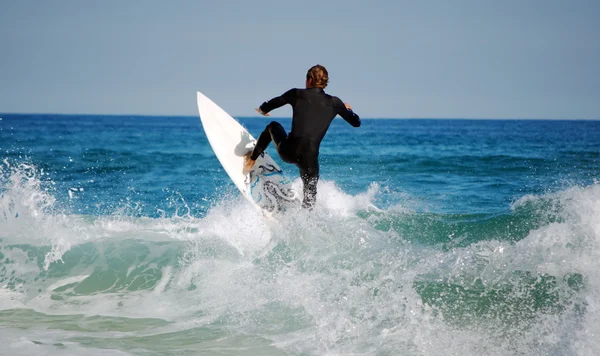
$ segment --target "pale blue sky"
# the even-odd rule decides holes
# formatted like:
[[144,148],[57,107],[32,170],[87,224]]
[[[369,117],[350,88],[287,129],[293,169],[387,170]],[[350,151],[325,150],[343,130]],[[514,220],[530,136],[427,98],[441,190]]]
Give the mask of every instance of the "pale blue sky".
[[[0,112],[185,115],[196,115],[195,91],[202,91],[234,116],[255,116],[253,109],[263,101],[294,87],[303,87],[306,70],[315,63],[325,64],[330,74],[329,92],[352,104],[362,117],[542,118],[600,119],[600,1],[561,0],[397,1],[354,1],[216,0],[212,1],[44,0],[0,0]],[[290,107],[275,111],[274,116],[290,116]]]

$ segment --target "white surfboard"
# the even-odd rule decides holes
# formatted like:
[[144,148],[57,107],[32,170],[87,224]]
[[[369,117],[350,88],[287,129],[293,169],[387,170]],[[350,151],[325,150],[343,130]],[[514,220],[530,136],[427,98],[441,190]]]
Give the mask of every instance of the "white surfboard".
[[232,181],[248,200],[267,215],[271,216],[293,206],[299,206],[300,202],[299,195],[292,187],[292,182],[286,176],[274,160],[265,152],[258,158],[251,172],[247,176],[243,172],[244,155],[253,149],[256,141],[244,127],[210,99],[201,93],[197,91],[197,101],[200,118],[208,140],[215,154]]

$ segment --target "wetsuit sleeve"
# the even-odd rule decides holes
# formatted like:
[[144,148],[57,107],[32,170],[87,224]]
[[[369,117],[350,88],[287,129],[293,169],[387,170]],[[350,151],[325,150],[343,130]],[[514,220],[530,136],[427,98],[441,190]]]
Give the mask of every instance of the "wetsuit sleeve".
[[267,113],[282,106],[286,104],[293,104],[294,99],[296,94],[295,89],[291,89],[281,95],[265,102],[260,106],[260,110],[265,113]]
[[336,97],[336,102],[337,114],[338,114],[346,121],[351,125],[354,127],[360,127],[361,123],[359,116],[351,110],[348,110],[344,104],[340,99]]

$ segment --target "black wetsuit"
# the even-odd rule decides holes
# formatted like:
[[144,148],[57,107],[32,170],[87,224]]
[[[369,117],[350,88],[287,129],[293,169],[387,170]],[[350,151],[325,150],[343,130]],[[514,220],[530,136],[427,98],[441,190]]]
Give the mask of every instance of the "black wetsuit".
[[274,121],[269,124],[261,134],[252,153],[250,158],[255,160],[259,157],[271,141],[273,141],[279,154],[284,161],[299,166],[300,174],[304,187],[303,207],[311,208],[316,201],[317,183],[319,176],[319,167],[318,158],[320,144],[326,133],[332,121],[338,114],[354,127],[359,127],[361,123],[359,116],[352,111],[347,109],[344,104],[339,98],[326,94],[322,88],[309,88],[307,89],[292,89],[280,96],[263,103],[260,107],[263,113],[267,113],[286,104],[290,104],[293,108],[293,118],[291,131],[288,136],[282,125]]

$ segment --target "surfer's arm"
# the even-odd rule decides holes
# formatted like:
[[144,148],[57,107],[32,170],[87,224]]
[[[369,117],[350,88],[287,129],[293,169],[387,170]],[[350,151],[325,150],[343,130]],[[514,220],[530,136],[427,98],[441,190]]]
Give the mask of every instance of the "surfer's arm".
[[344,103],[337,97],[336,103],[337,113],[346,121],[354,127],[360,127],[361,121],[358,115],[354,113],[350,105]]
[[292,104],[293,99],[295,96],[295,89],[291,89],[280,96],[274,98],[270,100],[263,103],[259,108],[262,113],[265,114],[286,104]]

